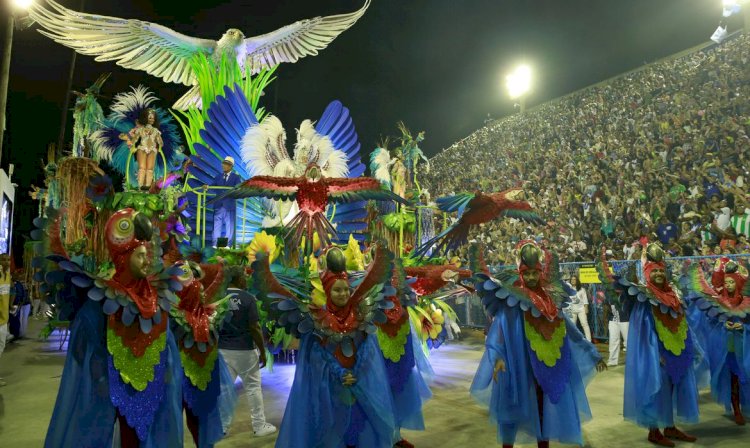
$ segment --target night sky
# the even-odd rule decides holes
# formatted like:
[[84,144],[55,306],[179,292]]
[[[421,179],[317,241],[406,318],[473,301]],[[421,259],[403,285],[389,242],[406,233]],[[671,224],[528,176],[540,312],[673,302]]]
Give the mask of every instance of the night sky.
[[[531,64],[535,72],[534,89],[527,103],[530,107],[708,40],[721,15],[721,0],[552,0],[546,1],[462,0],[374,0],[364,17],[316,57],[307,57],[294,64],[282,64],[262,103],[285,123],[291,148],[295,129],[304,118],[317,119],[330,100],[339,99],[350,109],[366,155],[384,135],[397,135],[396,122],[402,119],[412,131],[427,131],[423,149],[430,156],[481,127],[488,113],[496,118],[512,113],[512,104],[504,91],[504,74],[521,61]],[[14,33],[6,138],[2,164],[16,163],[14,181],[20,185],[18,197],[26,200],[29,183],[42,184],[39,161],[46,153],[47,143],[56,141],[72,51],[35,32],[36,27]],[[86,0],[85,12],[156,22],[190,36],[217,39],[230,27],[239,28],[248,36],[265,33],[300,19],[349,12],[359,8],[365,0],[291,0],[161,1]],[[113,72],[102,93],[109,98],[133,85],[144,83],[163,99],[158,105],[166,108],[187,90],[183,85],[167,84],[143,72],[127,70],[112,63],[96,63],[91,56],[77,56],[73,89],[86,89],[102,72]],[[60,0],[67,7],[79,10],[81,0]],[[67,130],[71,136],[72,118],[69,114]],[[101,101],[107,114],[109,100]],[[21,227],[24,216],[15,217]]]

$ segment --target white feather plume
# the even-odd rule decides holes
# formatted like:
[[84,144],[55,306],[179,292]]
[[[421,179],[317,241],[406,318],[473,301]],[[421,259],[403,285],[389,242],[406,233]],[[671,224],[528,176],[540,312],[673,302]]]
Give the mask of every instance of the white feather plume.
[[326,136],[317,133],[311,120],[304,120],[297,131],[297,142],[295,146],[294,159],[297,168],[301,170],[301,175],[310,163],[315,163],[321,168],[322,174],[326,177],[345,177],[349,174],[348,163],[348,158],[344,152],[336,149],[330,139]]
[[241,156],[246,168],[251,176],[264,175],[270,176],[277,175],[277,166],[281,164],[284,169],[291,163],[285,144],[286,138],[286,133],[279,119],[273,115],[269,115],[259,124],[246,130],[241,143]]
[[384,148],[377,148],[371,153],[370,162],[370,169],[373,177],[390,189],[391,183],[390,167],[393,163],[388,150]]

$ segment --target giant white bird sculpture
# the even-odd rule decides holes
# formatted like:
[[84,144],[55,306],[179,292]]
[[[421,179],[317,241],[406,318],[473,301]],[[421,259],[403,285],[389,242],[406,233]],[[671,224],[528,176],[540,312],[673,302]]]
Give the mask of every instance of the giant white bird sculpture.
[[304,56],[313,56],[326,47],[341,33],[353,25],[366,11],[372,0],[365,0],[365,4],[358,10],[351,13],[301,20],[266,34],[246,38],[242,31],[233,28],[226,31],[218,41],[187,36],[158,24],[132,19],[127,19],[77,12],[66,8],[53,0],[46,0],[49,9],[33,3],[29,11],[30,17],[41,25],[40,33],[84,55],[96,56],[95,61],[115,61],[119,65],[126,68],[145,71],[170,83],[181,83],[187,86],[193,86],[190,91],[177,101],[173,107],[179,110],[184,110],[191,106],[201,107],[199,87],[190,63],[191,58],[200,52],[218,61],[223,55],[234,56],[242,69],[249,66],[252,74],[285,62],[293,63]]

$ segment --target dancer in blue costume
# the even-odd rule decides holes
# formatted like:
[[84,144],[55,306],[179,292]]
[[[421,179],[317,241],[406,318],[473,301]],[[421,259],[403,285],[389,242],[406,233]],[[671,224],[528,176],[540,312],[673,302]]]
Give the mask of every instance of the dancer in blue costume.
[[750,288],[747,283],[747,275],[742,273],[740,267],[734,261],[728,261],[717,264],[717,269],[712,276],[712,285],[722,285],[716,289],[707,283],[699,264],[693,264],[688,271],[687,278],[689,293],[693,297],[691,313],[696,324],[696,332],[703,337],[703,345],[710,348],[707,352],[711,375],[711,396],[729,412],[733,412],[734,421],[738,425],[745,425],[745,419],[740,408],[750,405],[750,336]]
[[476,287],[487,312],[493,319],[486,341],[486,349],[471,387],[471,393],[479,402],[489,407],[491,421],[496,424],[498,441],[505,447],[512,447],[517,440],[523,442],[534,439],[539,447],[549,447],[549,440],[582,445],[581,423],[592,418],[584,388],[595,372],[605,370],[606,366],[596,349],[561,312],[561,305],[570,297],[559,277],[557,266],[550,254],[540,248],[532,241],[521,241],[518,246],[517,271],[507,271],[494,278],[486,274],[477,274]]
[[117,211],[107,222],[105,233],[108,248],[116,269],[111,278],[98,278],[86,272],[63,253],[52,257],[62,270],[70,274],[69,281],[92,300],[84,303],[72,326],[71,345],[52,418],[45,442],[45,447],[108,447],[118,440],[112,429],[116,418],[119,423],[119,445],[126,447],[162,447],[183,446],[181,377],[182,373],[177,346],[168,324],[168,314],[171,304],[176,301],[172,288],[179,288],[174,280],[175,270],[169,269],[158,274],[152,274],[150,249],[152,229],[149,219],[131,209]]
[[213,447],[224,435],[231,421],[237,397],[234,388],[234,381],[224,360],[218,349],[218,327],[227,315],[228,307],[225,299],[215,300],[220,297],[224,286],[224,270],[222,265],[201,265],[183,262],[180,266],[182,273],[179,280],[184,287],[177,294],[180,300],[178,305],[172,312],[178,344],[184,372],[183,383],[183,400],[188,428],[197,447],[204,448]]
[[377,330],[375,323],[386,321],[382,311],[391,305],[383,298],[396,294],[391,284],[393,256],[379,244],[376,255],[360,285],[351,293],[346,272],[326,270],[321,277],[326,297],[325,307],[316,307],[309,298],[297,297],[281,285],[271,272],[266,254],[260,252],[253,265],[255,286],[259,291],[261,299],[278,298],[274,308],[281,312],[278,322],[285,325],[288,331],[301,339],[294,381],[275,447],[310,448],[314,447],[337,448],[352,446],[374,448],[391,448],[395,442],[396,427],[391,394],[382,392],[389,390],[388,378],[375,334]]
[[[624,290],[634,303],[630,319],[625,371],[624,404],[624,418],[649,429],[648,440],[658,446],[675,446],[671,439],[692,442],[697,438],[675,428],[675,420],[686,423],[697,423],[699,417],[697,388],[694,367],[701,358],[701,350],[694,338],[686,317],[686,309],[679,295],[679,290],[667,281],[663,251],[657,244],[650,244],[645,251],[644,268],[645,285],[632,283],[626,279],[613,276],[609,277],[617,289]],[[665,428],[663,434],[659,428]]]
[[395,439],[399,441],[393,446],[403,448],[412,448],[415,446],[401,436],[400,429],[425,430],[422,406],[432,395],[427,382],[432,380],[434,373],[419,341],[411,325],[407,307],[416,305],[415,297],[406,283],[405,273],[399,265],[392,282],[397,291],[396,295],[386,298],[394,304],[392,308],[384,310],[388,321],[378,324],[377,337],[383,356],[394,404],[396,430]]

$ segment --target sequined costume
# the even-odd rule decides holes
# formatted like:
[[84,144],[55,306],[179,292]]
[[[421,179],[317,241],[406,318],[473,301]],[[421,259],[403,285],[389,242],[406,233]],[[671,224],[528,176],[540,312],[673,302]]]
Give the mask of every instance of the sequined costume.
[[377,254],[360,284],[348,297],[345,304],[337,306],[332,299],[331,288],[348,280],[346,272],[326,271],[321,277],[326,293],[326,305],[321,307],[315,306],[310,298],[296,296],[281,285],[271,273],[266,255],[261,253],[253,264],[255,284],[262,300],[277,300],[273,308],[280,313],[277,321],[285,326],[287,331],[301,338],[299,353],[294,380],[275,447],[324,447],[339,448],[352,445],[373,448],[391,448],[396,441],[393,402],[390,394],[382,392],[389,389],[383,358],[378,347],[375,322],[386,321],[383,311],[391,306],[383,297],[394,295],[395,289],[390,286],[392,271],[392,255],[378,244]]
[[[505,271],[494,278],[485,273],[477,275],[476,289],[482,300],[486,311],[493,319],[486,341],[486,349],[475,376],[470,390],[475,399],[489,408],[491,421],[497,425],[497,440],[506,448],[517,442],[535,440],[540,447],[547,447],[550,440],[582,445],[581,424],[592,417],[584,388],[602,360],[596,349],[562,313],[561,306],[568,298],[568,293],[559,278],[556,264],[531,241],[523,241],[519,244],[518,271]],[[527,280],[529,270],[541,274],[537,281]],[[543,267],[543,255],[547,256],[547,261]]]
[[210,448],[223,437],[231,422],[237,397],[234,388],[234,381],[218,349],[218,327],[227,315],[228,308],[225,300],[214,300],[220,295],[223,285],[223,271],[221,265],[203,265],[194,267],[200,278],[196,278],[190,264],[184,263],[180,265],[184,273],[179,277],[183,287],[178,293],[179,305],[172,309],[174,328],[183,368],[184,375],[182,381],[183,403],[187,419],[187,424],[197,447]]
[[745,418],[742,412],[742,407],[750,406],[750,317],[750,287],[747,283],[747,277],[736,263],[728,260],[718,265],[712,276],[712,282],[716,289],[707,283],[698,264],[692,265],[687,273],[688,295],[691,304],[689,314],[694,325],[696,336],[703,347],[711,347],[706,352],[710,369],[710,383],[712,396],[716,402],[724,406],[727,412],[732,412],[736,424],[745,425]]
[[[62,255],[54,257],[61,270],[71,274],[69,281],[88,297],[72,324],[71,345],[74,349],[69,351],[53,415],[45,442],[45,447],[94,446],[111,446],[113,438],[118,440],[113,428],[115,417],[119,423],[119,443],[125,447],[150,447],[181,446],[183,437],[181,410],[181,368],[177,347],[168,323],[168,314],[172,303],[176,301],[173,290],[180,288],[173,277],[175,270],[168,269],[158,274],[147,274],[151,229],[148,219],[129,208],[116,212],[109,220],[105,229],[108,248],[116,269],[111,278],[93,276]],[[134,270],[134,258],[140,262],[139,271]]]
[[149,124],[145,125],[138,124],[127,133],[131,141],[134,142],[136,151],[141,151],[147,154],[157,153],[163,145],[161,134],[161,131],[157,128]]

